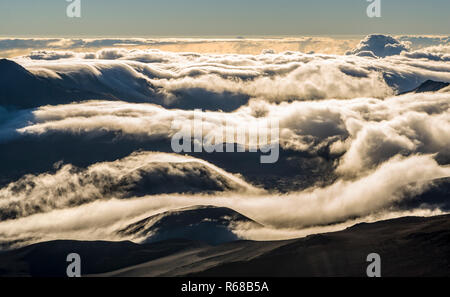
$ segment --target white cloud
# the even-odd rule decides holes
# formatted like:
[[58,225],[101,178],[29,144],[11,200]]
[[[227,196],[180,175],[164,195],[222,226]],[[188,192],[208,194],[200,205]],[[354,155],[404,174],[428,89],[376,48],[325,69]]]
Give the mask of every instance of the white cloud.
[[416,59],[425,59],[435,61],[442,61],[446,62],[450,61],[450,45],[437,45],[439,46],[434,46],[428,47],[410,52],[404,52],[401,54],[409,58]]
[[397,55],[404,51],[409,51],[410,47],[410,43],[402,41],[402,43],[393,37],[386,35],[374,34],[368,36],[358,44],[356,48],[346,54],[361,55],[366,56],[371,53],[374,56],[378,57],[383,58],[388,56]]
[[400,41],[409,42],[411,45],[411,49],[415,50],[428,47],[449,44],[450,42],[450,36],[444,36],[422,35],[424,36],[418,35],[405,35],[401,36],[396,36],[396,38]]
[[77,38],[0,38],[0,54],[7,57],[13,57],[18,55],[27,53],[32,50],[67,50],[79,52],[88,50],[93,51],[105,48],[118,47],[127,49],[146,49],[150,48],[173,52],[194,52],[223,54],[227,53],[246,54],[258,54],[267,49],[271,49],[277,52],[291,51],[312,52],[319,52],[327,54],[342,54],[358,43],[358,38],[348,38],[316,37],[255,38],[153,38],[149,39],[145,38],[87,38],[83,39]]
[[[83,93],[95,93],[90,99],[105,99],[116,98],[131,102],[150,102],[172,107],[188,109],[197,108],[232,110],[246,103],[249,98],[258,98],[273,102],[297,100],[346,99],[360,97],[385,98],[395,93],[412,90],[426,80],[450,81],[449,66],[445,62],[448,55],[443,48],[425,49],[421,52],[409,52],[381,59],[373,59],[369,57],[305,54],[298,52],[283,52],[276,54],[244,55],[232,54],[219,55],[209,54],[164,52],[152,49],[103,49],[96,52],[62,52],[40,51],[14,60],[39,77],[48,78],[68,89],[76,89]],[[54,61],[57,57],[72,57]]]
[[[279,141],[282,148],[313,153],[324,147],[330,147],[331,153],[338,155],[344,154],[339,162],[338,170],[339,174],[350,175],[369,170],[396,155],[429,154],[439,154],[449,160],[450,133],[450,117],[449,112],[450,102],[448,93],[425,93],[421,94],[408,94],[381,99],[367,98],[360,98],[345,100],[331,100],[307,101],[277,104],[267,102],[263,100],[252,100],[249,104],[231,113],[206,111],[201,113],[204,123],[203,136],[223,130],[226,122],[242,129],[253,123],[264,120],[278,120],[280,124],[280,134]],[[42,107],[32,112],[33,120],[15,132],[7,132],[11,135],[15,133],[41,135],[54,131],[64,131],[77,134],[111,131],[126,135],[138,137],[149,140],[169,140],[178,130],[172,128],[172,121],[182,124],[193,119],[193,112],[182,110],[169,110],[156,105],[103,101],[93,101],[74,104]],[[8,131],[6,126],[3,131]]]
[[[225,123],[242,128],[264,120],[278,119],[280,126],[280,146],[294,153],[328,151],[334,175],[327,186],[312,186],[302,191],[292,191],[283,195],[258,189],[244,181],[240,176],[231,174],[205,161],[189,157],[158,153],[137,153],[118,161],[98,163],[82,169],[67,164],[51,173],[28,175],[0,189],[0,241],[23,239],[29,242],[58,238],[122,240],[116,231],[130,223],[165,210],[202,204],[230,207],[266,225],[264,229],[250,230],[243,227],[236,231],[243,237],[253,239],[277,239],[301,236],[322,230],[335,230],[356,222],[405,215],[394,205],[428,189],[432,179],[450,176],[450,92],[446,89],[433,93],[394,95],[413,89],[426,80],[450,82],[449,50],[446,44],[418,47],[411,38],[394,39],[388,36],[369,36],[357,46],[352,55],[306,54],[280,47],[273,47],[264,39],[257,46],[246,40],[227,41],[240,45],[242,51],[259,49],[257,54],[222,54],[166,51],[145,48],[154,41],[137,39],[80,40],[56,39],[36,41],[0,40],[0,46],[11,49],[46,48],[14,59],[36,76],[62,87],[90,92],[100,99],[49,106],[45,101],[34,109],[22,110],[0,107],[0,142],[12,141],[13,137],[32,136],[43,141],[54,132],[74,134],[88,138],[106,131],[144,141],[168,140],[177,132],[172,127],[172,120],[182,124],[193,118],[192,108],[203,108],[204,134],[222,133]],[[284,44],[294,44],[298,47],[308,48],[317,41],[313,38],[284,40]],[[440,209],[410,209],[408,213],[428,215],[441,213]],[[182,46],[180,40],[156,40],[159,46]],[[193,39],[184,41],[186,46],[206,42]],[[171,182],[169,190],[158,188],[166,185],[160,179]],[[125,47],[126,42],[134,44],[132,50]],[[222,46],[224,41],[216,40],[215,45]]]
[[260,193],[265,192],[250,185],[240,178],[229,173],[203,160],[171,154],[144,152],[146,153],[136,153],[124,159],[111,162],[97,163],[86,169],[77,168],[71,165],[65,165],[54,173],[46,173],[38,175],[26,175],[19,180],[11,183],[0,189],[0,218],[4,220],[15,219],[57,209],[68,208],[99,200],[118,199],[124,199],[138,195],[142,195],[166,193],[192,193],[196,192],[207,193],[227,191],[232,191]]
[[222,195],[157,195],[138,198],[99,200],[82,205],[0,222],[0,239],[4,241],[25,240],[18,245],[37,241],[54,239],[109,240],[133,239],[121,236],[116,232],[131,223],[147,217],[167,210],[198,205],[209,205],[229,207],[265,225],[265,228],[250,229],[246,226],[238,226],[237,234],[249,239],[283,239],[328,230],[337,230],[353,223],[410,214],[423,215],[434,215],[442,213],[438,210],[430,210],[418,209],[400,212],[392,208],[394,203],[424,191],[429,187],[431,179],[450,175],[450,168],[438,165],[431,156],[414,156],[407,158],[394,158],[367,175],[351,181],[338,180],[335,184],[324,188],[316,188],[284,195],[244,195],[237,193],[226,193]]

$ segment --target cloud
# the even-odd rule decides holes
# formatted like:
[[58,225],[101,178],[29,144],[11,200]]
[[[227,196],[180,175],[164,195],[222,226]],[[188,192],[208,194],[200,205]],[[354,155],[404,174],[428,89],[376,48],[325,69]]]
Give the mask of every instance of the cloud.
[[396,39],[402,42],[408,42],[411,44],[411,48],[414,50],[433,46],[444,45],[450,43],[450,36],[434,36],[426,35],[422,36],[418,35],[405,35],[401,36],[397,36]]
[[14,110],[7,109],[1,106],[0,107],[0,143],[8,141],[14,138],[20,136],[15,132],[19,129],[24,127],[34,118],[30,110]]
[[171,154],[144,152],[133,154],[123,159],[112,162],[97,163],[85,169],[75,167],[69,164],[63,166],[54,173],[48,173],[37,175],[26,175],[19,180],[11,183],[0,189],[0,217],[2,221],[14,219],[59,209],[68,208],[99,200],[122,199],[152,194],[173,193],[209,193],[227,191],[252,192],[265,192],[250,185],[238,177],[228,173],[205,161],[193,158]]
[[381,211],[370,215],[348,220],[344,222],[325,225],[306,227],[300,229],[293,227],[288,228],[272,227],[252,228],[247,225],[249,224],[240,224],[233,230],[236,235],[244,239],[260,241],[270,241],[302,238],[314,234],[320,234],[340,231],[351,227],[361,223],[368,223],[404,217],[426,217],[442,215],[447,213],[437,209],[413,209],[415,210],[401,211]]
[[[26,54],[34,50],[48,50],[82,52],[99,50],[105,48],[118,47],[124,49],[140,49],[145,50],[149,48],[172,52],[191,52],[204,53],[227,54],[231,53],[256,55],[267,49],[275,52],[298,51],[305,53],[335,54],[340,55],[355,48],[360,40],[356,37],[352,38],[324,37],[315,36],[310,37],[258,38],[164,38],[47,38],[0,38],[0,55],[7,57],[13,57]],[[402,43],[410,45],[414,51],[425,47],[449,44],[449,36],[424,36],[416,35],[406,36],[392,36]]]
[[398,55],[404,51],[409,51],[410,44],[406,42],[401,42],[393,37],[386,35],[377,35],[373,34],[375,35],[370,35],[360,42],[356,48],[346,54],[369,56],[374,56],[382,58],[389,56]]
[[72,58],[76,56],[77,55],[73,52],[67,51],[53,51],[42,50],[38,51],[34,51],[29,54],[28,57],[33,60],[55,60]]
[[[337,173],[351,175],[369,170],[396,155],[429,154],[438,154],[442,160],[450,160],[448,149],[450,145],[450,117],[448,111],[450,104],[448,93],[424,93],[422,94],[408,94],[381,99],[367,98],[360,98],[345,100],[335,100],[307,101],[277,104],[259,100],[252,100],[249,104],[233,112],[198,112],[203,122],[203,137],[211,136],[226,130],[225,124],[237,129],[244,130],[259,122],[277,120],[280,126],[279,143],[283,149],[312,153],[325,149],[340,159]],[[150,140],[169,140],[179,130],[173,128],[172,123],[183,125],[193,120],[194,115],[192,111],[166,109],[160,106],[148,104],[133,104],[121,102],[94,101],[67,105],[42,107],[32,112],[32,120],[18,129],[5,126],[2,130],[12,135],[43,135],[56,131],[74,134],[97,134],[103,131],[115,132],[121,135]]]
[[428,47],[410,52],[404,52],[401,54],[409,58],[416,59],[425,59],[435,61],[450,61],[450,45],[437,45],[439,46],[434,46]]
[[[450,168],[438,165],[431,156],[412,156],[408,158],[397,157],[390,160],[371,172],[367,175],[351,181],[339,180],[331,186],[290,193],[285,195],[275,195],[227,193],[223,195],[158,195],[125,199],[98,200],[69,208],[59,209],[44,213],[39,213],[14,220],[0,221],[0,237],[1,241],[24,240],[21,244],[56,238],[66,238],[88,240],[125,240],[131,237],[121,237],[117,232],[132,223],[168,210],[199,205],[210,205],[231,208],[264,225],[264,229],[242,226],[235,232],[250,239],[284,239],[326,230],[343,228],[357,221],[372,221],[376,218],[396,217],[402,214],[394,208],[395,203],[426,191],[429,187],[432,179],[450,175]],[[442,213],[438,210],[415,209],[406,211],[402,210],[403,215],[411,214],[430,215]]]
[[[86,52],[80,53],[43,51],[15,59],[19,63],[39,79],[44,80],[54,87],[62,87],[72,92],[61,97],[61,103],[86,99],[118,99],[130,102],[147,102],[159,104],[169,108],[221,110],[230,111],[247,104],[250,99],[257,98],[272,102],[280,102],[297,100],[347,99],[361,97],[385,98],[394,94],[412,90],[426,80],[450,81],[449,66],[445,64],[446,55],[444,47],[440,53],[437,49],[427,49],[427,61],[417,52],[403,52],[403,54],[374,60],[369,51],[361,51],[361,57],[352,55],[342,56],[315,54],[305,54],[298,52],[284,52],[276,54],[243,55],[231,54],[220,55],[192,53],[174,53],[150,50],[105,49],[95,52]],[[19,100],[12,94],[5,99],[15,103]],[[43,100],[33,100],[40,105],[46,105],[45,98],[50,96],[43,96]],[[59,60],[52,59],[67,56],[73,57]]]
[[[86,162],[81,166],[59,163],[52,169],[11,161],[8,166],[16,171],[30,169],[29,174],[8,181],[0,190],[0,242],[24,240],[22,244],[43,240],[67,238],[82,239],[127,240],[116,232],[131,223],[163,211],[199,205],[209,205],[229,207],[265,225],[262,229],[240,227],[236,232],[249,239],[279,239],[342,228],[356,222],[411,214],[432,215],[444,212],[438,205],[399,207],[401,203],[430,189],[434,179],[450,176],[450,93],[447,88],[437,92],[396,94],[411,90],[427,80],[450,82],[450,67],[447,62],[448,47],[444,44],[418,48],[409,45],[406,40],[376,35],[367,37],[350,55],[319,54],[281,48],[292,43],[298,48],[312,48],[318,39],[284,39],[274,48],[268,40],[232,40],[232,47],[239,46],[241,54],[219,54],[212,52],[171,52],[148,48],[149,40],[82,40],[76,45],[74,40],[53,40],[53,49],[38,50],[13,60],[28,70],[8,62],[7,66],[40,84],[40,90],[53,87],[71,91],[70,96],[52,97],[20,82],[14,71],[5,72],[0,95],[2,102],[13,103],[21,99],[6,91],[26,90],[33,105],[19,109],[4,105],[0,109],[0,143],[9,149],[0,158],[8,161],[8,154],[32,154],[38,143],[42,151],[51,146],[64,161],[79,148],[68,149],[67,139],[80,141],[85,150],[100,142],[108,151],[107,157],[98,161],[101,150],[79,156]],[[247,129],[265,121],[279,121],[280,132],[276,140],[283,150],[282,165],[268,168],[248,165],[249,155],[245,155],[234,165],[226,157],[201,154],[191,157],[160,153],[140,152],[142,148],[169,151],[170,138],[179,131],[172,123],[187,126],[196,112],[203,120],[202,137],[220,135],[232,128]],[[157,40],[159,46],[198,47],[205,41],[193,39],[183,43],[179,40]],[[220,167],[245,175],[251,171],[269,191],[262,190]],[[302,180],[299,176],[320,176],[320,185],[315,178]],[[216,40],[210,46],[222,46],[224,41]],[[10,42],[12,48],[20,46],[20,41]],[[125,41],[136,44],[127,48]],[[242,54],[256,49],[256,54]],[[272,188],[274,183],[283,195]],[[248,145],[237,138],[237,144]]]
[[358,43],[359,39],[353,38],[346,39],[327,37],[287,37],[284,38],[180,38],[96,38],[8,38],[0,38],[0,55],[10,57],[28,53],[33,50],[68,50],[78,52],[82,52],[87,50],[94,51],[104,48],[118,47],[126,49],[146,49],[150,48],[173,52],[190,52],[224,54],[226,53],[247,54],[255,55],[260,53],[264,50],[269,48],[277,52],[291,51],[312,52],[319,52],[327,54],[342,54]]

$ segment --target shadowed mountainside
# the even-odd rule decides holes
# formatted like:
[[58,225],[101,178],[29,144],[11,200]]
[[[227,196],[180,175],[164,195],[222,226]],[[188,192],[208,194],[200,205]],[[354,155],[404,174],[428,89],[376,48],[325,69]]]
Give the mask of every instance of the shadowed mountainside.
[[154,103],[168,108],[221,110],[232,111],[247,103],[249,99],[248,95],[237,94],[230,92],[215,92],[199,88],[192,88],[180,89],[174,95],[179,99],[167,101],[163,93],[146,79],[134,75],[133,71],[125,66],[120,66],[102,69],[98,69],[96,74],[77,69],[67,73],[55,71],[57,77],[50,77],[31,72],[15,62],[7,59],[0,59],[0,106],[23,109],[34,108],[41,106],[65,104],[87,100],[120,100],[135,103]]
[[[52,79],[36,76],[15,62],[5,59],[0,59],[0,106],[9,106],[17,108],[33,108],[48,104],[52,105],[68,103],[84,99],[90,99],[98,97],[106,97],[96,93],[74,88],[65,88]],[[110,97],[109,99],[114,99]]]
[[138,237],[146,237],[144,242],[149,243],[178,238],[200,241],[215,245],[238,240],[238,237],[232,231],[233,225],[240,223],[244,223],[251,224],[255,227],[261,227],[263,226],[243,215],[228,208],[223,207],[203,206],[187,208],[161,213],[132,224],[117,232],[122,235],[130,235]]
[[431,217],[407,217],[367,224],[360,224],[339,232],[314,235],[295,240],[268,242],[239,241],[213,246],[187,240],[172,240],[140,245],[129,242],[93,242],[59,241],[41,243],[0,254],[0,276],[64,276],[67,265],[66,256],[70,253],[79,253],[82,260],[82,275],[99,274],[105,276],[223,276],[231,277],[244,276],[262,277],[267,276],[288,276],[292,277],[305,276],[366,276],[367,263],[366,258],[369,253],[377,253],[381,256],[383,276],[448,276],[450,272],[450,215]]
[[431,80],[427,80],[421,84],[416,88],[410,91],[404,92],[400,95],[410,93],[419,93],[432,92],[436,92],[445,88],[449,86],[450,84],[450,83],[435,81]]
[[344,231],[325,234],[313,235],[306,238],[293,241],[283,246],[248,261],[239,261],[221,264],[206,270],[192,273],[191,276],[248,276],[261,277],[266,276],[289,277],[299,277],[318,276],[323,277],[348,276],[365,277],[368,264],[365,260],[370,253],[378,253],[381,257],[382,276],[391,277],[446,276],[450,275],[450,215],[430,218],[407,217],[368,224],[359,224]]

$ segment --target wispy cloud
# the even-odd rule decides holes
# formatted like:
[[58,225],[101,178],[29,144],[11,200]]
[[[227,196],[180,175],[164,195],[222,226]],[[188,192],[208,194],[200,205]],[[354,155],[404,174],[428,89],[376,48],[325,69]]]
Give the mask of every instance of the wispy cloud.
[[[122,240],[117,230],[135,221],[165,210],[198,205],[212,205],[229,207],[265,225],[262,229],[250,229],[240,226],[235,232],[245,239],[277,239],[303,235],[324,230],[336,230],[357,222],[410,214],[431,215],[444,212],[439,205],[423,205],[419,208],[401,209],[398,204],[427,191],[436,179],[450,176],[450,95],[448,87],[434,92],[397,94],[415,88],[426,80],[450,82],[449,52],[445,37],[403,37],[399,39],[380,35],[368,37],[359,44],[345,45],[348,55],[309,53],[265,47],[269,41],[281,46],[302,42],[315,44],[317,40],[226,40],[230,44],[252,47],[256,54],[220,54],[193,52],[174,52],[144,48],[129,49],[125,43],[134,43],[133,47],[149,46],[151,41],[138,39],[81,40],[77,46],[74,40],[3,41],[3,47],[13,50],[35,46],[35,51],[13,59],[20,65],[2,61],[10,79],[1,88],[12,92],[0,98],[4,106],[0,108],[0,143],[11,150],[19,147],[23,138],[44,142],[52,138],[52,145],[64,147],[54,135],[75,135],[86,144],[108,132],[125,143],[132,140],[139,145],[159,143],[158,150],[168,143],[176,131],[172,123],[184,124],[193,119],[193,108],[203,120],[203,137],[222,134],[229,128],[243,128],[264,120],[278,120],[280,129],[278,142],[287,155],[281,157],[284,163],[304,174],[316,174],[304,164],[309,157],[318,157],[332,172],[322,173],[324,182],[292,190],[284,179],[277,180],[287,191],[261,190],[262,185],[251,185],[244,177],[247,164],[236,164],[242,175],[230,173],[213,164],[195,157],[142,151],[118,157],[116,161],[100,162],[80,167],[58,164],[48,172],[36,172],[8,182],[0,190],[0,241],[22,240],[26,243],[57,238]],[[30,106],[12,107],[17,101],[12,84],[25,77],[22,90],[30,92]],[[199,46],[204,42],[218,47],[226,41],[183,40],[158,41],[160,46]],[[72,91],[76,96],[49,97],[46,93],[32,92],[32,87],[42,84],[46,89],[54,87]],[[116,144],[108,138],[102,138],[106,145]],[[20,153],[34,148],[20,147]],[[421,43],[424,47],[414,46],[414,42]]]

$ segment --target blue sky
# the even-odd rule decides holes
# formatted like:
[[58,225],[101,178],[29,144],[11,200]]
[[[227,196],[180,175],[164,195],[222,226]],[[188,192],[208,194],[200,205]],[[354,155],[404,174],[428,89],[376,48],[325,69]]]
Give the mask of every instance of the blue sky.
[[0,0],[0,36],[163,36],[243,36],[286,35],[364,35],[369,33],[404,34],[450,34],[450,0],[382,0],[382,17],[371,19],[366,16],[366,7],[370,4],[365,0],[270,0],[163,0],[130,0],[126,1],[112,0],[82,0],[82,17],[78,19],[70,19],[66,17],[65,11],[68,4],[65,0]]

